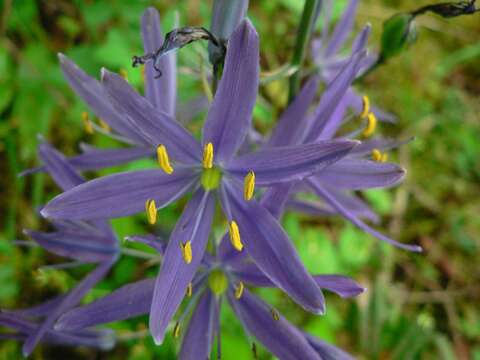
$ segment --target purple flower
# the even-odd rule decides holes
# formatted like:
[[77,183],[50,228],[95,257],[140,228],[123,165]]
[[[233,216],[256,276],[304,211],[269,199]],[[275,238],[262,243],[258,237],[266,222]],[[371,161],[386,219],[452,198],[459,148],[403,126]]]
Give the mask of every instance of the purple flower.
[[[364,142],[352,150],[346,156],[317,173],[299,182],[287,184],[268,190],[263,203],[277,217],[281,216],[285,204],[289,204],[293,208],[317,215],[332,213],[339,214],[360,228],[381,240],[401,248],[413,251],[421,251],[420,246],[402,244],[376,231],[363,222],[360,217],[376,220],[376,216],[363,201],[353,196],[348,192],[373,188],[393,186],[403,178],[406,171],[397,165],[384,162],[387,156],[382,152],[398,144],[394,142],[375,139]],[[341,126],[353,117],[345,117],[348,100],[345,95],[361,68],[366,55],[364,48],[368,39],[369,27],[365,27],[356,39],[352,54],[343,67],[329,84],[313,114],[307,114],[308,106],[314,98],[320,79],[316,77],[311,78],[304,86],[299,94],[282,115],[277,126],[273,131],[264,148],[312,143],[335,139],[345,139],[345,137],[336,135]],[[367,126],[346,136],[355,136],[361,134],[370,136],[376,125],[375,117],[370,114],[368,100],[361,111],[370,116]],[[312,192],[322,200],[323,204],[308,202],[289,195],[302,192]]]
[[324,312],[324,300],[321,292],[302,264],[292,244],[276,219],[253,198],[255,186],[266,186],[299,180],[318,171],[345,156],[359,142],[348,140],[322,141],[315,143],[271,148],[241,156],[234,155],[243,142],[251,121],[251,114],[257,94],[259,66],[258,39],[257,33],[249,21],[244,21],[233,34],[229,42],[223,74],[203,128],[203,146],[177,122],[167,114],[156,109],[128,85],[121,77],[106,70],[102,70],[102,88],[117,111],[125,114],[132,128],[150,144],[156,146],[161,169],[120,173],[96,179],[76,187],[54,198],[40,212],[46,217],[74,220],[119,217],[139,212],[146,208],[149,222],[155,223],[157,209],[165,206],[192,190],[194,194],[172,233],[158,277],[150,315],[150,326],[157,343],[161,343],[163,339],[162,325],[169,313],[178,307],[186,287],[193,277],[202,259],[208,241],[217,195],[229,225],[232,245],[240,252],[245,246],[246,251],[273,282],[306,309],[316,313]]
[[[331,33],[329,29],[331,20],[333,1],[327,0],[322,3],[321,9],[323,14],[324,23],[321,36],[312,41],[312,54],[314,62],[317,66],[320,77],[325,84],[329,84],[338,74],[341,70],[348,62],[348,56],[342,55],[341,52],[352,31],[356,11],[358,4],[358,0],[350,0],[341,18]],[[347,106],[352,108],[355,112],[360,113],[362,109],[362,97],[358,95],[352,87],[349,87],[344,95],[344,100]],[[376,61],[378,55],[368,55],[362,59],[361,64],[359,64],[358,75],[360,75],[370,68]],[[395,120],[395,116],[373,106],[371,111],[381,120],[392,122]],[[354,52],[359,50],[361,45],[362,39],[358,38],[353,42],[352,51]]]
[[[78,263],[93,263],[99,265],[67,294],[44,304],[28,310],[22,310],[2,315],[6,324],[19,332],[19,337],[25,340],[22,353],[27,357],[44,337],[46,341],[58,343],[72,343],[106,347],[104,334],[87,333],[69,334],[59,334],[51,329],[53,324],[64,312],[78,305],[80,301],[89,290],[104,277],[118,258],[119,250],[118,242],[108,222],[100,220],[90,222],[72,221],[52,221],[55,231],[47,233],[29,230],[25,230],[25,234],[29,236],[42,247],[55,254],[73,259]],[[69,165],[65,157],[45,142],[39,145],[39,153],[47,171],[58,185],[64,190],[68,190],[84,182],[83,178]],[[39,322],[29,320],[30,317],[44,317],[43,321]]]
[[[215,336],[220,350],[220,308],[226,299],[242,324],[248,338],[255,337],[273,354],[282,359],[319,359],[330,358],[343,359],[351,359],[345,352],[301,332],[284,318],[278,311],[268,305],[248,290],[246,286],[265,287],[276,287],[249,258],[232,256],[228,238],[224,237],[218,249],[217,257],[206,253],[199,269],[192,281],[184,287],[181,296],[187,304],[172,329],[174,338],[182,333],[185,320],[193,309],[189,324],[186,329],[178,359],[204,359],[209,357]],[[76,331],[97,325],[126,319],[148,313],[151,309],[150,305],[156,291],[154,279],[147,279],[127,285],[92,303],[72,310],[65,314],[55,326],[55,330]],[[320,275],[313,277],[317,286],[334,292],[343,297],[353,297],[366,290],[349,278],[337,275]],[[165,332],[177,308],[171,299],[167,298],[168,305],[160,322],[161,332]],[[146,242],[157,249],[161,249],[160,243],[138,238],[136,239]]]

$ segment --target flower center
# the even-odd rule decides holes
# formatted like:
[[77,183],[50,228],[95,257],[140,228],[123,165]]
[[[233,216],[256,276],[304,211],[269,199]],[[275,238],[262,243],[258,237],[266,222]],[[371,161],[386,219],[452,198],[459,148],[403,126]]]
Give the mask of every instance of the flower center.
[[220,184],[221,178],[222,178],[222,174],[220,170],[216,167],[214,165],[213,167],[204,169],[201,175],[201,183],[203,187],[206,191],[217,189]]
[[214,294],[218,296],[224,293],[226,290],[228,286],[228,280],[225,274],[222,270],[218,269],[216,269],[211,272],[208,278],[208,284],[211,290]]

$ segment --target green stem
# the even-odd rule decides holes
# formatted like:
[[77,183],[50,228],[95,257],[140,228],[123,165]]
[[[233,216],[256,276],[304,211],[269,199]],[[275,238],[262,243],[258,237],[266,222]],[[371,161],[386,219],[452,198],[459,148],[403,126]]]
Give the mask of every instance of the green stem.
[[291,61],[291,66],[299,69],[290,77],[289,88],[289,103],[291,103],[297,94],[300,88],[300,68],[304,59],[310,35],[311,34],[315,15],[320,4],[320,0],[305,0],[303,11],[298,30],[295,47]]

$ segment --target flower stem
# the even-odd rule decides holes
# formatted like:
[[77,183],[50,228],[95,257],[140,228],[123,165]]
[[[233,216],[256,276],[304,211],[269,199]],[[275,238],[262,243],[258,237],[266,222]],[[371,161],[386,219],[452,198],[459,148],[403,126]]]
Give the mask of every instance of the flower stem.
[[300,68],[303,62],[316,13],[318,8],[320,5],[320,0],[305,0],[305,2],[297,34],[295,47],[291,61],[291,66],[299,69],[290,77],[289,88],[289,103],[291,103],[299,91],[300,85]]

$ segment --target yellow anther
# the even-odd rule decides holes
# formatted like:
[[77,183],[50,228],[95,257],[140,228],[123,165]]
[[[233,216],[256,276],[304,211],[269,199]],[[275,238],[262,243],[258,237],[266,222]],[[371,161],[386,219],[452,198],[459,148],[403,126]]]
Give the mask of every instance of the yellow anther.
[[165,146],[160,144],[157,148],[157,156],[158,162],[160,166],[165,172],[165,173],[169,174],[173,173],[173,169],[171,165],[170,164],[168,153]]
[[179,322],[176,322],[176,323],[173,329],[173,336],[174,338],[178,338],[180,335],[180,329],[181,327]]
[[213,167],[213,163],[214,153],[213,144],[210,142],[204,146],[203,156],[203,160],[202,163],[204,168],[206,169],[210,169]]
[[189,297],[191,297],[192,296],[193,288],[191,281],[187,286],[186,292],[186,296]]
[[278,312],[275,309],[271,309],[270,311],[272,316],[275,321],[278,321],[280,319],[279,316]]
[[360,116],[361,119],[365,119],[368,115],[370,112],[370,104],[369,99],[366,95],[362,97],[362,111],[359,116]]
[[84,124],[85,131],[89,134],[93,134],[94,132],[94,128],[89,116],[88,112],[83,111],[81,115],[82,116],[82,120]]
[[243,247],[243,242],[242,244],[238,226],[236,222],[235,221],[231,221],[229,225],[229,232],[231,243],[234,248],[239,251],[242,251]]
[[255,185],[255,174],[253,171],[249,171],[249,173],[245,176],[244,183],[244,199],[248,201],[252,199],[254,193]]
[[371,153],[372,159],[377,162],[386,162],[388,159],[388,155],[387,153],[383,153],[379,150],[377,149],[373,149]]
[[181,250],[183,258],[186,264],[190,264],[192,260],[192,254],[191,241],[187,241],[184,243],[180,243]]
[[368,137],[372,135],[375,131],[377,123],[377,120],[375,115],[373,114],[375,113],[370,112],[367,116],[367,125],[362,134],[364,137]]
[[108,132],[112,131],[111,130],[110,126],[105,121],[101,119],[99,119],[99,123],[101,128]]
[[234,295],[237,300],[239,300],[242,296],[244,289],[244,285],[242,281],[240,281],[235,289],[235,293]]
[[153,199],[148,199],[145,204],[145,208],[147,217],[148,223],[152,225],[156,223],[157,217],[157,210],[155,202]]
[[128,74],[127,70],[122,68],[119,72],[121,77],[125,80],[128,81]]

